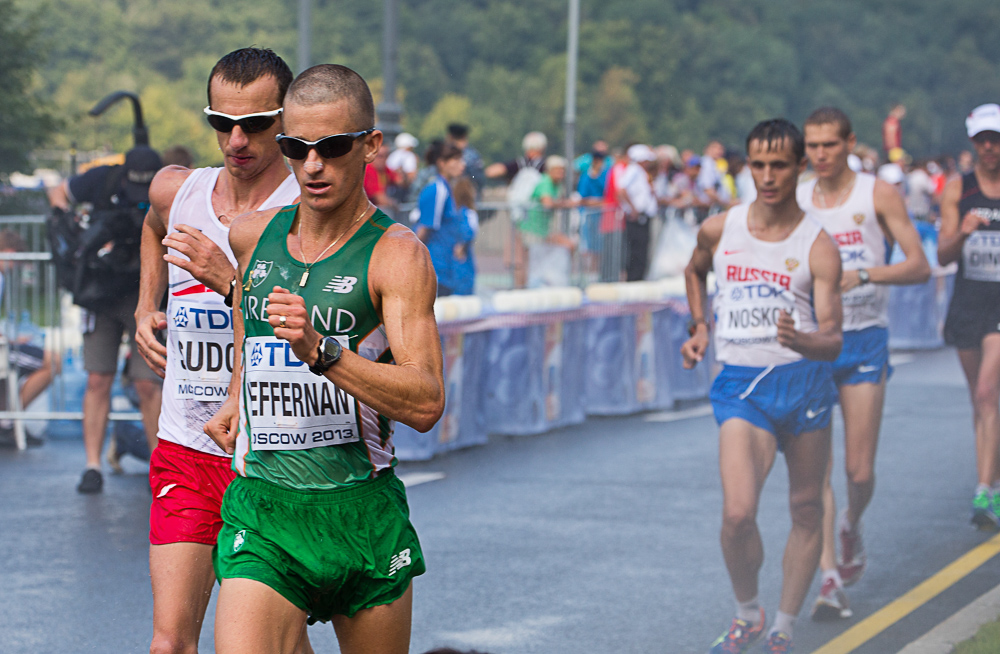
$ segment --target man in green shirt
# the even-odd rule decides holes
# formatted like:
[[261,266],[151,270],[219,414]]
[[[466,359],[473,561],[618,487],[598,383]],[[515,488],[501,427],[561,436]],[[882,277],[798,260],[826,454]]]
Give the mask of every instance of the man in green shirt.
[[234,454],[233,466],[238,475],[225,494],[215,567],[221,583],[215,626],[217,652],[293,652],[305,622],[332,620],[343,654],[405,654],[409,646],[412,595],[410,580],[424,571],[422,552],[409,518],[404,488],[393,472],[392,424],[395,419],[423,432],[431,429],[443,412],[444,398],[440,342],[433,314],[436,280],[427,250],[414,234],[372,206],[363,190],[364,166],[375,158],[383,137],[374,127],[374,106],[366,82],[344,66],[320,65],[303,72],[287,90],[279,144],[300,184],[301,204],[242,216],[233,222],[229,236],[242,282],[235,291],[234,336],[243,357],[226,403],[204,430],[225,450]]

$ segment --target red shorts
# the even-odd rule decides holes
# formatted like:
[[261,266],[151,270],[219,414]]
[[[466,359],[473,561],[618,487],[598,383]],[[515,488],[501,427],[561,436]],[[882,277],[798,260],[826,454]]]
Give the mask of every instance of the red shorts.
[[150,512],[150,543],[154,545],[187,542],[215,545],[222,522],[220,511],[224,492],[235,476],[231,468],[231,459],[201,452],[178,444],[161,439],[150,457],[150,485],[153,497]]

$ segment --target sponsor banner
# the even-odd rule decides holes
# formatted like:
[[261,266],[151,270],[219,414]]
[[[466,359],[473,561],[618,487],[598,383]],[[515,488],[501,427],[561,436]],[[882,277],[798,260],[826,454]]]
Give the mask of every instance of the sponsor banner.
[[[245,344],[246,362],[243,389],[244,414],[249,418],[250,448],[257,450],[300,450],[359,441],[360,437],[356,413],[357,405],[355,398],[326,378],[311,373],[306,365],[295,357],[288,342],[269,336],[247,338]],[[337,337],[343,347],[348,348],[347,337]]]

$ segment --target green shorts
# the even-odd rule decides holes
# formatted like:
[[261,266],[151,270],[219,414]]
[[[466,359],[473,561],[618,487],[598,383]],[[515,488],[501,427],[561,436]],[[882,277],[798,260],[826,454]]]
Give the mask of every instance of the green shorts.
[[285,489],[264,481],[237,476],[225,492],[221,513],[224,522],[213,558],[218,579],[241,578],[256,580],[274,589],[294,605],[308,613],[310,623],[330,620],[333,615],[353,616],[359,610],[391,603],[406,593],[412,579],[426,571],[417,535],[411,524],[404,485],[391,471],[374,480],[354,487],[331,491],[309,492]]

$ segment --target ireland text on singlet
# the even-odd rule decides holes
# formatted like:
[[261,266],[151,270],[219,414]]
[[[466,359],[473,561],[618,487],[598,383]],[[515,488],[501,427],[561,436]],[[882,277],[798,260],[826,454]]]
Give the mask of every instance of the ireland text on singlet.
[[311,266],[306,287],[298,288],[306,266],[288,253],[287,238],[299,205],[293,205],[279,211],[262,234],[244,276],[242,311],[245,332],[239,430],[233,466],[238,473],[289,488],[311,490],[342,488],[370,479],[396,463],[391,442],[392,422],[321,376],[315,375],[295,357],[288,342],[275,337],[267,318],[267,297],[276,285],[302,296],[314,328],[322,335],[335,335],[343,347],[368,359],[384,363],[393,362],[384,327],[376,313],[368,289],[368,267],[374,247],[393,221],[377,210],[338,251]]

